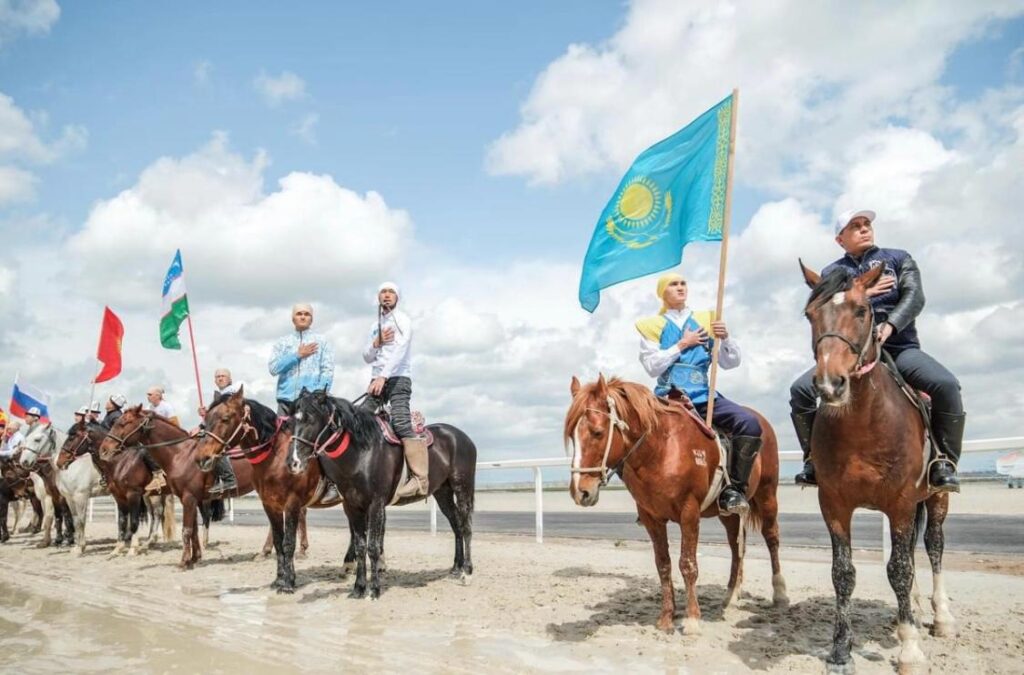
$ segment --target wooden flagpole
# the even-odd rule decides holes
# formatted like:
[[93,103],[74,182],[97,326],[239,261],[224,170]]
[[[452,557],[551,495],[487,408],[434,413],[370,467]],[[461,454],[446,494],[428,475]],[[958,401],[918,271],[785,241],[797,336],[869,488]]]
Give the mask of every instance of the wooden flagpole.
[[[730,132],[726,189],[723,219],[723,231],[721,248],[715,320],[722,321],[729,235],[731,216],[731,201],[735,152],[736,133],[738,116],[738,103],[739,91],[735,87],[732,93]],[[709,399],[707,408],[706,419],[707,425],[711,425],[715,402],[715,393],[721,340],[715,339],[709,381]]]
[[204,405],[202,389],[197,359],[193,328],[191,317],[191,309],[187,317],[188,327],[196,381],[198,393],[199,407],[205,407]]
[[[97,370],[92,380],[88,405],[91,410],[92,403],[95,399],[96,379],[99,373]],[[102,363],[98,357],[99,347],[99,341],[102,339],[104,323],[101,318],[101,328],[98,340],[96,363],[98,368],[101,363]]]

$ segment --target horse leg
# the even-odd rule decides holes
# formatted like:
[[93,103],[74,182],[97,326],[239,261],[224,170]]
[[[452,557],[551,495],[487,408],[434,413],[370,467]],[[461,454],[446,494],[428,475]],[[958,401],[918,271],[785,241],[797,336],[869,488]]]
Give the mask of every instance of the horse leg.
[[[43,535],[42,542],[44,546],[48,546],[52,543],[51,535],[51,531],[55,515],[55,505],[53,500],[49,495],[45,495],[42,500],[36,499],[41,508],[41,517],[39,522],[34,526],[30,525],[27,530],[37,532],[41,530]],[[35,504],[33,504],[33,509],[35,512]]]
[[854,673],[854,664],[851,658],[852,632],[849,610],[851,597],[856,584],[856,571],[853,564],[850,531],[852,510],[833,511],[829,506],[826,499],[826,493],[819,489],[819,501],[832,543],[833,558],[832,565],[832,578],[836,596],[836,613],[833,637],[833,647],[826,660],[828,672],[835,673]]
[[73,555],[79,556],[84,554],[87,542],[85,534],[86,524],[87,507],[89,498],[88,492],[74,494],[68,501],[68,505],[74,524],[74,532],[75,540],[71,542],[74,547],[72,550]]
[[356,577],[350,597],[357,599],[365,597],[367,584],[366,575],[366,563],[368,516],[367,510],[359,511],[344,502],[346,514],[352,526],[352,537],[356,566]]
[[8,526],[9,506],[10,502],[7,496],[0,495],[0,543],[4,543],[9,540],[10,536]]
[[385,521],[384,516],[385,502],[373,502],[368,512],[368,538],[367,549],[370,565],[370,600],[377,600],[381,595],[380,572],[379,564],[383,549],[383,544],[385,529]]
[[949,601],[945,588],[942,567],[942,560],[944,549],[944,541],[943,524],[948,512],[948,493],[936,493],[926,501],[927,515],[927,524],[924,540],[932,571],[933,581],[932,607],[934,612],[933,635],[937,637],[951,637],[956,635],[956,622],[949,608]]
[[459,515],[456,506],[450,482],[445,482],[434,492],[433,496],[439,508],[447,519],[454,534],[455,544],[454,562],[450,572],[451,576],[461,576],[464,562],[464,546]]
[[[202,542],[202,547],[209,548],[209,533],[212,516],[212,504],[208,502],[202,502],[199,508],[202,520],[203,533]],[[198,530],[195,537],[198,539]]]
[[118,521],[116,543],[114,548],[108,556],[108,558],[113,558],[117,557],[123,553],[125,548],[125,543],[127,539],[126,534],[128,530],[128,523],[127,508],[116,502],[117,516]]
[[687,587],[687,612],[683,624],[683,632],[687,635],[697,635],[701,633],[700,622],[701,616],[696,587],[698,575],[697,548],[700,525],[700,505],[695,499],[690,499],[684,504],[680,519],[681,536],[682,540],[679,567]]
[[298,558],[305,559],[308,557],[308,550],[309,546],[307,524],[307,507],[302,507],[300,511],[298,524],[299,542],[299,548],[297,554]]
[[274,531],[272,526],[269,526],[265,542],[260,552],[256,554],[255,559],[257,560],[268,557],[271,551],[275,550],[274,535]]
[[472,529],[472,521],[474,502],[474,483],[461,478],[453,486],[456,498],[456,506],[459,517],[464,550],[463,569],[463,581],[468,584],[473,572],[473,567],[471,555]]
[[657,519],[646,511],[638,507],[638,513],[641,523],[647,531],[653,545],[656,567],[661,584],[662,595],[661,612],[656,624],[657,628],[665,632],[670,633],[674,631],[675,600],[671,572],[671,560],[669,551],[666,522]]
[[182,557],[179,563],[179,568],[184,569],[191,569],[193,565],[193,556],[192,549],[194,544],[196,532],[198,508],[195,497],[192,494],[186,493],[181,496],[182,512]]
[[777,607],[785,607],[789,605],[789,600],[785,580],[782,573],[779,555],[780,540],[778,518],[778,504],[773,485],[771,491],[765,490],[765,494],[757,496],[757,500],[762,520],[761,531],[769,552],[772,572],[773,605]]
[[741,540],[744,536],[744,529],[740,517],[736,515],[719,516],[725,528],[731,553],[731,564],[729,580],[725,597],[722,604],[724,610],[735,600],[738,599],[743,575],[744,542]]
[[355,550],[356,534],[351,519],[348,519],[350,538],[349,545],[345,554],[341,578],[347,578],[348,575],[356,569],[356,555]]
[[899,674],[904,675],[927,672],[927,661],[920,647],[920,635],[914,618],[911,600],[911,592],[915,576],[914,561],[915,527],[913,510],[908,514],[900,514],[896,517],[889,516],[891,533],[892,551],[887,567],[888,578],[897,598],[898,606],[898,624],[897,633],[901,643],[901,650],[898,658]]
[[163,500],[159,495],[155,496],[149,496],[143,495],[141,498],[148,507],[149,513],[149,531],[142,545],[142,550],[147,550],[159,542],[160,524],[164,518],[164,504]]
[[129,555],[136,556],[139,554],[138,541],[138,529],[140,524],[142,501],[141,495],[135,495],[129,502],[129,527],[128,531]]
[[64,519],[65,541],[68,546],[74,546],[76,539],[76,530],[74,520],[74,515],[70,506],[70,502],[66,501],[60,515]]
[[296,586],[296,577],[294,563],[299,515],[299,508],[287,505],[283,515],[283,528],[282,547],[283,573],[280,584],[277,589],[279,593],[294,593]]

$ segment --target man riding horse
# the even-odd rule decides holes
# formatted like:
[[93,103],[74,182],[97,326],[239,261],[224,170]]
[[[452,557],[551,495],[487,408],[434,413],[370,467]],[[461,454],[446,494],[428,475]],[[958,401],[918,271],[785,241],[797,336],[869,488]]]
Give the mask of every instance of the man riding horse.
[[378,316],[371,329],[370,336],[363,353],[364,361],[371,365],[371,381],[367,389],[367,396],[360,407],[374,413],[386,403],[390,403],[391,422],[397,436],[401,439],[409,472],[408,480],[397,490],[394,500],[428,495],[428,450],[426,441],[415,432],[411,418],[410,402],[412,390],[411,371],[411,354],[412,328],[409,316],[397,308],[400,295],[397,285],[386,281],[378,289]]
[[[641,335],[640,360],[648,374],[657,378],[654,394],[665,397],[675,388],[688,396],[699,413],[705,417],[710,398],[708,374],[715,339],[720,339],[719,365],[724,369],[736,368],[740,363],[740,351],[723,321],[711,321],[707,313],[695,313],[685,306],[688,294],[687,282],[680,274],[669,273],[658,279],[657,294],[662,303],[658,316],[640,320],[635,324]],[[753,413],[716,392],[712,424],[731,436],[731,454],[728,465],[730,481],[719,496],[719,507],[722,511],[741,514],[750,509],[745,494],[750,473],[762,444],[761,425]]]
[[[931,423],[935,452],[928,480],[934,490],[959,493],[959,482],[956,472],[961,452],[965,421],[959,382],[951,372],[920,348],[915,322],[925,303],[919,269],[910,254],[904,250],[879,248],[874,242],[873,223],[877,214],[870,210],[851,210],[840,215],[835,224],[835,239],[846,254],[822,270],[822,278],[836,270],[845,270],[849,276],[856,276],[879,266],[883,267],[881,280],[867,291],[878,328],[877,337],[902,377],[913,387],[928,394],[932,403]],[[813,366],[791,385],[791,415],[804,460],[803,471],[796,476],[796,483],[804,485],[816,485],[814,465],[810,457],[811,433],[817,408],[818,393],[813,380],[815,370]]]

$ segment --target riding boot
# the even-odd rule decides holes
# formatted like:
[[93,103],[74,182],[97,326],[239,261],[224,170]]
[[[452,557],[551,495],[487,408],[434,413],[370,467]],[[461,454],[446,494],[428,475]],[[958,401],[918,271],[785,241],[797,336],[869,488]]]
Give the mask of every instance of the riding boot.
[[801,472],[796,475],[795,480],[796,484],[807,486],[817,486],[814,466],[810,456],[811,452],[811,435],[817,410],[790,413],[798,442],[802,450],[804,466]]
[[325,480],[326,486],[323,494],[320,498],[320,503],[327,503],[343,500],[335,483],[329,480]]
[[426,439],[417,437],[402,439],[406,463],[409,468],[409,477],[406,483],[398,489],[395,496],[396,500],[420,497],[426,497],[428,493],[428,480],[429,456]]
[[959,492],[961,487],[956,473],[958,464],[961,454],[966,415],[963,413],[953,414],[938,412],[932,412],[932,427],[936,456],[932,458],[929,474],[929,482],[933,490],[941,492]]
[[148,469],[152,472],[153,476],[150,482],[144,487],[144,492],[152,492],[160,490],[166,485],[164,473],[161,467],[156,463],[144,448],[138,453],[141,459]]
[[762,438],[753,436],[736,436],[732,438],[733,455],[729,467],[730,484],[723,489],[718,501],[720,511],[742,515],[746,514],[749,510],[749,504],[745,495],[751,470],[762,445]]
[[210,491],[210,495],[217,495],[237,489],[237,481],[229,458],[225,455],[220,455],[215,466],[216,476],[216,480]]

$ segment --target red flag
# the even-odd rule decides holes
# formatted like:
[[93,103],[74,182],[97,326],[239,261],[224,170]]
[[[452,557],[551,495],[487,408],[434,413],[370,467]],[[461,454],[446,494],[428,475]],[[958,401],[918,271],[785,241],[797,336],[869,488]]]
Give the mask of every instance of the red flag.
[[124,331],[123,325],[119,318],[107,307],[105,307],[104,315],[97,353],[97,359],[103,363],[103,368],[93,381],[97,383],[104,382],[114,378],[121,372],[122,364],[121,354]]

